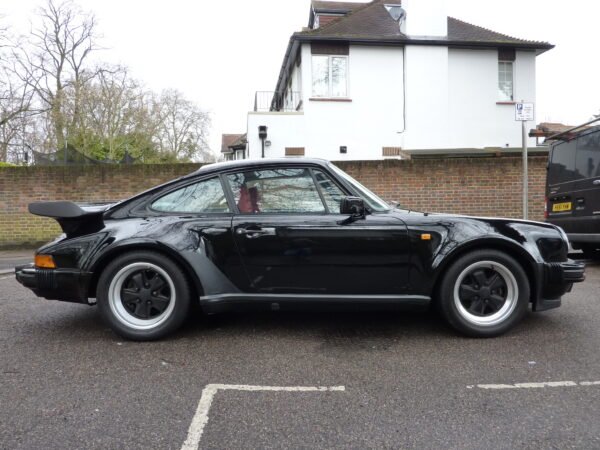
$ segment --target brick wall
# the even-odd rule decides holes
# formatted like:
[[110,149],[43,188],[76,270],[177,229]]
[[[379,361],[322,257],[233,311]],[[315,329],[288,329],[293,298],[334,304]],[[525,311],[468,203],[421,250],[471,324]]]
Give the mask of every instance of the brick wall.
[[[341,162],[336,164],[387,200],[396,200],[404,207],[417,210],[514,217],[521,217],[521,159],[516,157],[478,158]],[[36,201],[64,200],[102,202],[122,199],[161,183],[189,173],[199,168],[198,164],[179,164],[175,165],[96,166],[68,167],[14,167],[0,168],[0,248],[37,245],[50,239],[60,233],[60,229],[54,220],[30,215],[27,211],[27,204]],[[543,219],[543,209],[546,157],[530,157],[530,219]]]
[[[522,159],[518,157],[501,157],[497,158],[468,158],[372,161],[335,163],[341,168],[386,200],[395,200],[403,207],[420,211],[456,213],[485,216],[500,216],[516,218],[522,217]],[[535,156],[529,158],[529,218],[533,220],[543,220],[547,156]]]
[[39,201],[66,200],[89,202],[113,201],[123,199],[154,186],[196,170],[200,166],[196,164],[175,164],[171,165],[94,166],[62,167],[12,167],[0,168],[0,248],[6,248],[24,246],[36,246],[40,243],[45,242],[62,232],[55,220],[31,215],[27,211],[27,206],[30,202]]

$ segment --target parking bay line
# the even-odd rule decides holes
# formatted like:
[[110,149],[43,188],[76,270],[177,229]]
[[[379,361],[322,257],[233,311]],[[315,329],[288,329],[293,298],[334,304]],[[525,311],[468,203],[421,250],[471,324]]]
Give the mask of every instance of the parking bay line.
[[487,390],[500,390],[523,389],[559,388],[560,387],[600,386],[600,381],[583,381],[579,382],[571,381],[552,381],[548,382],[530,382],[510,384],[483,384],[471,385],[465,386],[469,389],[477,388]]
[[209,419],[208,413],[216,393],[220,390],[255,391],[300,392],[318,392],[335,391],[340,392],[345,390],[345,386],[334,386],[330,387],[316,386],[267,386],[245,385],[213,384],[208,384],[203,390],[196,412],[189,427],[187,437],[181,449],[184,450],[198,450],[203,431]]

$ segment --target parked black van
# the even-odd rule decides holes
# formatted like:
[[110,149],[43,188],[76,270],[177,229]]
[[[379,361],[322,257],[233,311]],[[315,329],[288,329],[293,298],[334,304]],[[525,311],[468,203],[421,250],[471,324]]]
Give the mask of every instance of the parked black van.
[[562,138],[553,144],[550,151],[548,169],[546,189],[546,220],[563,228],[567,234],[573,248],[583,250],[585,256],[592,258],[600,258],[600,125],[574,134],[564,134]]

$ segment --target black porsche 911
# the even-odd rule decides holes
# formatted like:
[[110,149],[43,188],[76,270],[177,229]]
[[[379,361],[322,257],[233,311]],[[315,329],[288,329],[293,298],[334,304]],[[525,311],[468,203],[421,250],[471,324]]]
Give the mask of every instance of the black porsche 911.
[[301,307],[427,308],[435,305],[450,325],[466,335],[482,337],[496,336],[512,328],[529,310],[542,311],[557,307],[574,282],[584,281],[584,264],[568,260],[568,240],[561,228],[548,224],[510,219],[472,217],[415,212],[392,207],[334,165],[326,161],[314,159],[287,159],[279,160],[248,160],[207,165],[195,172],[112,205],[79,205],[69,202],[34,203],[28,206],[32,214],[56,218],[65,233],[36,252],[34,264],[16,268],[17,280],[43,298],[97,305],[103,317],[119,335],[136,340],[158,339],[179,328],[194,302],[207,314],[252,308],[283,310]]

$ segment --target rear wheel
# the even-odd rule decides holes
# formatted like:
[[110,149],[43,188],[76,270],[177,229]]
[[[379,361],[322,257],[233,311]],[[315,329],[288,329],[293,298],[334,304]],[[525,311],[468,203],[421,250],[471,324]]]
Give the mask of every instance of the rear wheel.
[[98,307],[104,319],[115,332],[126,338],[136,340],[152,340],[162,338],[180,327],[188,313],[190,306],[190,289],[185,275],[177,264],[160,254],[148,251],[135,251],[118,257],[106,267],[99,279],[97,297]]
[[521,265],[507,254],[494,250],[478,250],[467,254],[458,259],[447,271],[441,283],[439,295],[439,305],[443,316],[452,327],[467,335],[477,337],[493,337],[506,332],[522,319],[528,308],[530,289],[527,277]]

